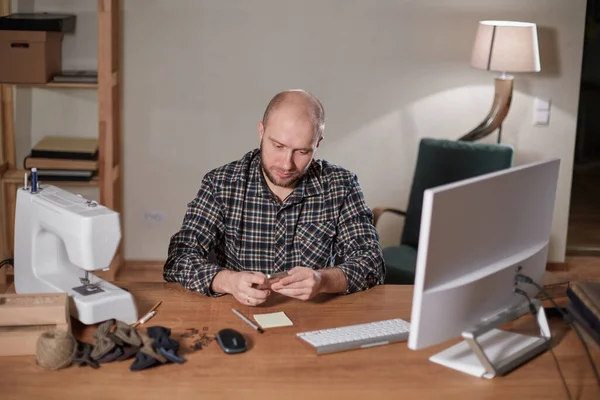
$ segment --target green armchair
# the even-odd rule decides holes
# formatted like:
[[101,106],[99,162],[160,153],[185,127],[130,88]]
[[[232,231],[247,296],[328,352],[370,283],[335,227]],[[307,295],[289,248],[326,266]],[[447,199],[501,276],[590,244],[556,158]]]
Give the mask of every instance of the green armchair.
[[388,212],[403,216],[405,220],[400,244],[396,246],[384,247],[383,252],[387,272],[385,284],[414,284],[420,230],[423,196],[426,189],[509,168],[513,165],[513,150],[511,146],[496,144],[490,144],[440,139],[424,138],[420,142],[417,161],[406,211],[385,207],[378,207],[373,209],[375,227],[382,214]]

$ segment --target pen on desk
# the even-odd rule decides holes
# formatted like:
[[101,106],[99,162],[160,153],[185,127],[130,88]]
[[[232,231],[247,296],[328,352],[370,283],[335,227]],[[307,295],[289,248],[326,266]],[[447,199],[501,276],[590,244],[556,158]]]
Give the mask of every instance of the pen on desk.
[[162,301],[163,300],[161,300],[151,308],[149,312],[143,317],[140,320],[130,325],[135,328],[142,324],[146,322],[156,314],[156,312],[157,308],[161,305]]
[[156,311],[154,310],[146,314],[139,322],[141,324],[143,324],[152,318],[156,313]]
[[233,312],[237,315],[244,321],[260,333],[264,333],[264,331],[262,328],[255,324],[250,320],[235,309],[232,309]]

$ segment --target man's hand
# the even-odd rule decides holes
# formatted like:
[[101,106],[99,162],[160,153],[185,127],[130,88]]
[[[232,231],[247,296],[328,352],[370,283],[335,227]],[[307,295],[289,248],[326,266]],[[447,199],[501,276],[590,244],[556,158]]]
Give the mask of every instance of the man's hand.
[[311,299],[319,293],[321,288],[322,280],[321,272],[307,267],[298,266],[291,269],[288,273],[288,275],[271,284],[271,288],[273,291],[289,297],[305,300]]
[[340,268],[334,267],[318,270],[314,270],[310,268],[301,266],[297,266],[290,270],[286,276],[271,284],[271,290],[286,296],[296,298],[302,300],[307,300],[311,299],[320,293],[344,293],[347,289],[347,279],[345,274]]
[[264,274],[257,272],[236,272],[227,270],[223,270],[218,273],[213,280],[212,288],[215,292],[232,294],[240,303],[247,305],[255,306],[264,303],[271,293],[269,289],[258,289],[252,285],[265,285],[268,281]]

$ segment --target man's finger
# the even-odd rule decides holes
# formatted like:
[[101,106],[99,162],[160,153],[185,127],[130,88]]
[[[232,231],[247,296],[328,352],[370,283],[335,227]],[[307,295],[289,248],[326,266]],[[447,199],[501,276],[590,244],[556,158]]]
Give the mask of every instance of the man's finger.
[[283,295],[290,297],[298,297],[304,295],[308,291],[304,288],[292,288],[286,287],[279,290],[273,290]]
[[252,305],[252,299],[248,296],[242,293],[240,293],[235,296],[235,297],[241,304],[248,305]]
[[275,291],[276,291],[280,290],[284,288],[297,289],[307,288],[311,287],[307,280],[301,280],[299,281],[294,282],[287,284],[287,285],[282,282],[278,282],[271,285],[271,289]]
[[280,281],[283,277],[279,276],[281,277],[277,277],[269,279],[269,284],[272,284]]
[[270,291],[268,290],[262,290],[253,288],[249,288],[245,291],[245,295],[246,295],[252,298],[259,299],[265,299],[270,295]]
[[283,286],[287,286],[294,283],[303,281],[303,280],[307,279],[307,277],[303,271],[299,270],[294,271],[293,268],[288,275],[284,277],[279,281],[277,283]]
[[251,284],[255,284],[259,285],[264,284],[268,281],[267,280],[265,275],[260,273],[250,273],[245,275],[245,281],[249,283],[249,287]]

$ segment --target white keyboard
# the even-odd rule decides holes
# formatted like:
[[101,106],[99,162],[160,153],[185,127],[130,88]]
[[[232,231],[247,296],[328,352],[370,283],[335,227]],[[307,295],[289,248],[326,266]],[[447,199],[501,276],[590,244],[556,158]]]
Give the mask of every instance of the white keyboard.
[[363,324],[351,325],[315,331],[297,333],[298,337],[315,348],[318,354],[323,354],[370,347],[408,340],[410,328],[410,323],[401,319],[392,319],[390,320],[377,321]]

